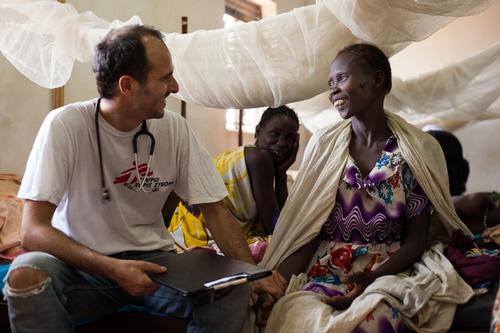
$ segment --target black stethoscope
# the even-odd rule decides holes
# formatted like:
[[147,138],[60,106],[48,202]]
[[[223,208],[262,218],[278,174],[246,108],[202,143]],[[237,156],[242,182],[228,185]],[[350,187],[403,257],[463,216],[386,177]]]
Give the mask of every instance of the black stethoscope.
[[[150,164],[154,153],[155,143],[155,139],[153,135],[147,128],[146,120],[143,120],[141,128],[134,136],[132,142],[134,157],[135,167],[137,175],[137,178],[140,184],[139,187],[134,189],[134,191],[138,192],[142,190],[143,192],[148,193],[152,191],[147,191],[144,187],[145,182],[150,169]],[[102,154],[99,126],[99,120],[100,104],[101,98],[99,98],[96,103],[95,110],[95,120],[97,143],[98,149],[100,170],[101,180],[101,196],[103,201],[112,201],[108,190],[105,184]],[[142,135],[145,135],[149,137],[151,142],[150,145],[149,157],[147,165],[147,169],[141,181],[141,176],[139,172],[137,152],[138,152],[137,143],[138,138]]]

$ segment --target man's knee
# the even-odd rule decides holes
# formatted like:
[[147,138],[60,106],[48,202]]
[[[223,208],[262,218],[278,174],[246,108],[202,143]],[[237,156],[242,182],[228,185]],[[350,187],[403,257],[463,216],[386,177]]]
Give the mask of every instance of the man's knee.
[[24,292],[28,292],[31,290],[40,288],[43,285],[48,282],[49,278],[48,273],[43,270],[27,267],[19,267],[11,271],[8,277],[7,282],[9,288],[13,291]]

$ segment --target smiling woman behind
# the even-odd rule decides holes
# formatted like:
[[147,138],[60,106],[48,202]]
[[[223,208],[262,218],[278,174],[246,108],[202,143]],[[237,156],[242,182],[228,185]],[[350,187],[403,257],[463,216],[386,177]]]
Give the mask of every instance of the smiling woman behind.
[[[279,215],[288,195],[286,171],[295,161],[299,145],[299,136],[298,132],[299,122],[296,113],[285,105],[275,108],[268,108],[263,114],[259,123],[256,127],[254,144],[240,147],[217,156],[214,160],[216,167],[223,179],[229,194],[223,201],[238,220],[247,237],[247,240],[255,260],[259,262],[264,254],[270,235],[273,231]],[[179,247],[186,248],[197,246],[205,246],[216,247],[204,223],[204,219],[197,208],[181,202],[173,216],[169,228],[173,234]]]

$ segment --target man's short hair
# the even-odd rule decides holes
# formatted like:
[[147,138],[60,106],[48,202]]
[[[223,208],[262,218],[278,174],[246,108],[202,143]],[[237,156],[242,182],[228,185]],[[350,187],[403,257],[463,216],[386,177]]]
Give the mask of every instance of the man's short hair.
[[125,75],[129,75],[143,84],[147,81],[147,76],[150,69],[150,65],[146,56],[146,51],[141,38],[149,35],[163,41],[163,36],[161,32],[153,27],[141,25],[132,25],[110,31],[100,43],[96,47],[93,68],[96,80],[97,88],[100,96],[104,98],[111,98],[115,95],[118,81],[121,76]]

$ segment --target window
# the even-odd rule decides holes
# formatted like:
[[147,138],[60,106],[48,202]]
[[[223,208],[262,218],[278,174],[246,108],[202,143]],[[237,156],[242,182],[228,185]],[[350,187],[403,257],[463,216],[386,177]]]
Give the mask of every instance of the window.
[[225,0],[225,13],[239,21],[247,22],[255,20],[258,20],[262,18],[262,13],[261,6],[251,1],[247,0]]
[[[259,121],[263,113],[266,108],[260,108],[246,109],[241,111],[243,112],[242,119],[242,131],[245,133],[255,133],[255,128]],[[239,131],[240,117],[240,109],[227,109],[226,112],[225,126],[226,130],[231,131]]]
[[[254,20],[258,20],[262,18],[262,10],[260,5],[247,0],[225,0],[225,13],[223,16],[224,27],[231,27],[240,22],[246,22]],[[265,108],[257,108],[255,109],[249,109],[241,110],[241,115],[239,109],[226,109],[225,130],[240,132],[240,118],[242,118],[241,131],[245,133],[255,133],[255,128],[260,119]],[[243,143],[239,142],[240,146]]]

